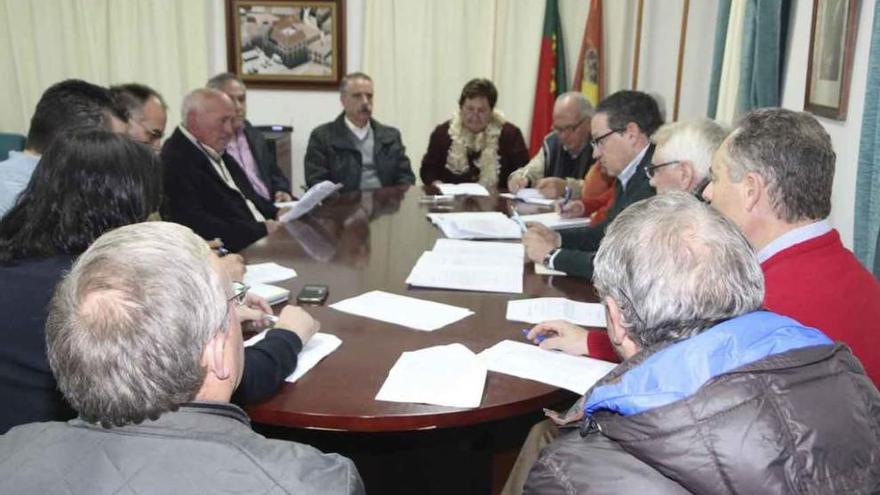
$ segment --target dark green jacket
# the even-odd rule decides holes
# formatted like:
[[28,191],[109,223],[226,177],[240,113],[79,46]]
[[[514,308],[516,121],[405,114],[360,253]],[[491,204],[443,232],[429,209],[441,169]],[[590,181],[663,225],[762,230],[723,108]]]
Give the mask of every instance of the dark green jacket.
[[628,182],[626,189],[622,190],[620,180],[615,180],[615,200],[604,221],[585,228],[563,230],[561,234],[562,238],[562,248],[555,258],[553,264],[555,269],[563,271],[569,275],[591,279],[593,272],[593,258],[604,236],[606,227],[615,219],[618,214],[631,204],[655,195],[655,189],[650,186],[648,177],[645,172],[645,167],[650,165],[655,146],[651,144],[633,175]]
[[[343,185],[342,192],[356,191],[360,189],[362,161],[361,154],[355,144],[353,135],[344,122],[344,114],[340,114],[338,118],[313,130],[310,137],[304,162],[306,184],[310,187],[326,179]],[[383,125],[371,118],[374,139],[374,162],[378,177],[383,187],[397,185],[414,184],[415,178],[398,129]]]

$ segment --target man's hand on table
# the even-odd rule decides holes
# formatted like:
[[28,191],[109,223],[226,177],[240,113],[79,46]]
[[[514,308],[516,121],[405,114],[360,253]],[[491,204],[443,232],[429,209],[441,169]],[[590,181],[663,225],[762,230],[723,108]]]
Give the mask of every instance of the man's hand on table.
[[523,244],[525,248],[528,259],[536,263],[543,263],[545,257],[552,251],[561,246],[561,236],[556,232],[542,224],[530,222],[528,225],[528,229],[523,235]]
[[320,322],[312,317],[308,312],[297,306],[288,305],[283,308],[276,324],[276,328],[292,331],[297,334],[304,345],[312,338],[312,336],[320,330]]
[[587,334],[587,330],[564,320],[551,320],[540,323],[532,328],[527,335],[527,339],[538,344],[540,348],[551,350],[559,350],[572,355],[588,355]]
[[545,177],[537,183],[536,188],[545,198],[552,199],[560,198],[565,194],[566,180],[558,177]]

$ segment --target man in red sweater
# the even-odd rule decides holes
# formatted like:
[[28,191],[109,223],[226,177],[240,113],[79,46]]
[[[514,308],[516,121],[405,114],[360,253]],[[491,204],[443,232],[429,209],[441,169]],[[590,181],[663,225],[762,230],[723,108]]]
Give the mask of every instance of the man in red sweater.
[[836,158],[829,136],[815,118],[806,113],[776,108],[754,110],[745,115],[715,154],[710,172],[711,181],[704,192],[705,199],[740,227],[755,250],[765,276],[765,307],[823,331],[832,339],[846,343],[864,366],[868,375],[875,384],[880,384],[880,284],[842,244],[838,233],[825,218],[830,214],[832,186]]

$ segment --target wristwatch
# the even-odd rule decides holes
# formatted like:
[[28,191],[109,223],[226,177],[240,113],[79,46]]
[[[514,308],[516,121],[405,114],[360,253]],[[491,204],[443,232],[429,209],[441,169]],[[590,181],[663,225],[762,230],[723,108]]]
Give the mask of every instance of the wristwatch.
[[553,249],[546,255],[545,256],[542,262],[542,264],[546,267],[551,268],[550,264],[552,259],[559,250],[560,249]]

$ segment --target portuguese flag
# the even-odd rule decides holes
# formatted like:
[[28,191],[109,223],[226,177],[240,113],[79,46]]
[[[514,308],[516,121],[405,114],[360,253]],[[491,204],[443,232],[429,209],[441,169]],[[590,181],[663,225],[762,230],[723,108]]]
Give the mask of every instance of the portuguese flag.
[[572,90],[580,90],[595,108],[604,95],[604,70],[602,44],[602,0],[592,0],[590,6],[586,27],[572,86]]
[[565,64],[564,48],[558,8],[558,0],[546,0],[546,6],[535,97],[530,138],[530,152],[532,156],[541,148],[544,138],[550,131],[552,127],[552,112],[554,103],[557,96],[566,91],[566,82],[567,78]]

